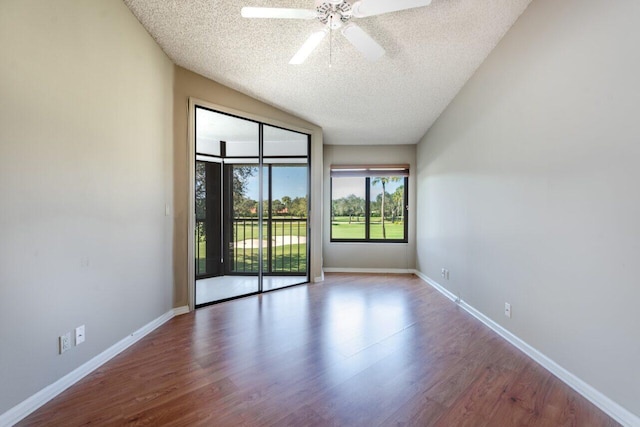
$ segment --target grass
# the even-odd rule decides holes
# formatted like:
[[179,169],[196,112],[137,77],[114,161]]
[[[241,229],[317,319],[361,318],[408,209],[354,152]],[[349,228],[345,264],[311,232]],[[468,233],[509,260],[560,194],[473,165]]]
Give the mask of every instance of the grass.
[[[291,235],[298,236],[307,236],[307,225],[306,221],[279,221],[272,224],[272,234],[275,236],[287,236]],[[245,223],[239,222],[234,224],[234,230],[235,242],[250,239],[259,239],[257,220],[255,221],[248,221]],[[266,239],[267,231],[267,226],[263,224],[263,234]]]
[[[293,245],[285,245],[272,248],[272,262],[271,271],[276,272],[306,272],[307,262],[306,244],[295,244]],[[257,272],[258,260],[258,249],[255,249],[236,252],[235,261],[233,265],[233,271],[242,272],[246,271]],[[263,258],[266,265],[267,260],[267,249],[263,248]]]
[[[307,259],[306,244],[296,244],[292,245],[285,245],[272,248],[272,272],[306,272],[307,266]],[[258,272],[258,248],[251,250],[237,250],[234,254],[233,263],[231,267],[233,272]],[[197,265],[197,270],[201,273],[205,271],[205,266],[204,243],[201,243],[201,250]],[[263,248],[263,255],[265,265],[267,261],[267,248]]]
[[[274,247],[272,257],[272,271],[287,272],[305,272],[307,264],[306,245],[302,243]],[[292,221],[287,218],[276,217],[277,222],[272,223],[272,236],[290,236],[307,237],[307,220]],[[258,249],[248,250],[237,249],[234,253],[234,257],[231,261],[235,271],[239,272],[250,271],[257,271],[258,259]],[[259,238],[257,219],[244,221],[239,220],[234,223],[234,242],[257,239]],[[206,241],[199,241],[198,245],[196,270],[198,274],[203,274],[206,270]],[[263,239],[267,240],[267,226],[263,224]],[[267,250],[265,247],[264,252],[265,264],[267,261]]]
[[[306,272],[307,264],[306,244],[294,244],[272,247],[272,272]],[[335,217],[332,222],[332,239],[365,239],[365,226],[364,217],[359,220],[353,219],[350,225],[348,217]],[[239,272],[257,272],[258,266],[258,248],[252,249],[235,249],[232,261],[232,271]],[[305,237],[307,233],[306,221],[284,221],[272,223],[272,236],[296,236]],[[234,232],[235,242],[252,239],[258,239],[258,228],[257,221],[247,221],[246,223],[238,222],[234,224]],[[393,240],[404,240],[404,221],[392,222],[390,218],[385,220],[386,239]],[[383,239],[382,226],[380,218],[372,218],[370,226],[370,239]],[[205,270],[206,242],[200,241],[198,249],[197,271],[202,274]],[[266,264],[268,250],[264,248],[263,253],[264,261]],[[263,228],[263,236],[266,240],[267,232],[266,224]]]
[[[360,222],[353,219],[350,225],[348,217],[335,217],[332,222],[332,229],[331,231],[333,239],[365,239],[365,223],[362,217]],[[404,239],[404,221],[397,221],[394,223],[389,219],[385,218],[386,239],[395,240],[400,240]],[[382,225],[379,218],[372,218],[370,228],[370,239],[383,239]]]

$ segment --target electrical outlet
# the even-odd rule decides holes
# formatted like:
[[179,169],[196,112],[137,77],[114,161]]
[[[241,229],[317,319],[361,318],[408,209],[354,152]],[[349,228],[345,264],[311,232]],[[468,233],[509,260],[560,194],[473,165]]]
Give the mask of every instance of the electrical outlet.
[[68,332],[67,333],[59,337],[59,354],[61,354],[65,352],[71,348],[71,334],[72,333]]
[[443,268],[441,270],[441,277],[446,278],[446,270],[447,269]]
[[506,317],[511,318],[512,314],[511,304],[505,302],[504,312]]
[[81,325],[75,329],[75,344],[76,346],[84,342],[85,340],[85,325]]

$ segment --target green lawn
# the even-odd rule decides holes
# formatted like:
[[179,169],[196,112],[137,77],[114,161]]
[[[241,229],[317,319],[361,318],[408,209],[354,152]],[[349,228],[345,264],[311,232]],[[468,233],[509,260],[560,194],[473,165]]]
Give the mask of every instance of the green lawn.
[[348,218],[346,222],[340,221],[332,221],[332,229],[331,231],[333,239],[365,239],[365,222],[353,222],[349,225]]
[[[298,236],[307,236],[307,226],[306,221],[285,221],[283,222],[276,222],[272,224],[272,235],[285,236],[291,235]],[[257,220],[255,221],[248,221],[245,223],[239,222],[234,225],[234,236],[236,242],[249,239],[258,239],[258,229]],[[267,233],[267,226],[263,224],[263,233],[266,239]]]
[[[348,217],[335,217],[332,222],[332,239],[365,239],[365,225],[364,218],[360,218],[359,222],[353,219],[350,225]],[[404,221],[399,221],[393,222],[389,219],[385,218],[386,239],[402,240],[404,237]],[[380,218],[371,218],[370,239],[383,239],[382,225]]]
[[[306,243],[278,246],[272,248],[272,272],[306,272],[307,264]],[[242,272],[257,272],[258,264],[258,248],[254,246],[254,250],[239,248],[235,250],[232,260],[233,271]],[[286,220],[272,223],[272,236],[292,236],[307,237],[307,221],[292,221]],[[234,225],[234,242],[240,242],[259,238],[257,220],[248,222],[237,221]],[[206,270],[206,241],[199,241],[197,251],[197,274],[203,274]],[[263,239],[267,240],[267,226],[263,225]],[[264,248],[263,252],[265,264],[267,261],[267,248]]]
[[[306,272],[307,264],[306,244],[296,244],[294,245],[285,245],[272,248],[272,264],[271,271],[276,272]],[[258,262],[258,248],[251,251],[247,250],[243,251],[241,250],[236,253],[233,270],[239,272],[250,271],[257,272]],[[263,249],[263,257],[265,264],[267,261],[267,248]]]
[[[297,244],[295,245],[285,245],[272,248],[272,272],[306,272],[307,264],[306,244]],[[235,252],[232,267],[232,271],[237,272],[258,272],[258,248],[251,250],[244,250],[240,249]],[[204,243],[201,243],[202,247],[197,265],[198,272],[205,272]],[[263,258],[266,265],[267,260],[267,249],[263,249]]]

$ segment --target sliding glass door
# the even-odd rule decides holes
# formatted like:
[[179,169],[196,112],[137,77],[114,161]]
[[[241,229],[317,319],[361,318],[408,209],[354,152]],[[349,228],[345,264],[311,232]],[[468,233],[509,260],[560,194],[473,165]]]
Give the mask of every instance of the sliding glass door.
[[196,307],[242,296],[308,282],[308,269],[309,247],[308,243],[309,179],[309,135],[237,117],[196,106],[195,116],[196,156],[195,162],[196,178],[195,187],[196,215],[195,245],[196,285]]
[[308,266],[308,244],[307,240],[309,200],[309,173],[308,160],[309,136],[300,133],[265,125],[263,129],[263,162],[265,174],[268,178],[265,182],[265,198],[268,202],[265,212],[265,221],[268,241],[266,262],[264,268],[265,278],[263,282],[265,291],[300,283],[300,275],[307,276]]

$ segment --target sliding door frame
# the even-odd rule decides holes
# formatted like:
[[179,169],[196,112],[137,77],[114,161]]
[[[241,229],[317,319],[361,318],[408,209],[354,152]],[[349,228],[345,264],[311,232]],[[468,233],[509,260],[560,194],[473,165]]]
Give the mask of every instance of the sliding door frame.
[[[195,136],[195,115],[196,107],[200,107],[240,118],[308,135],[308,179],[307,230],[307,276],[309,283],[322,280],[321,259],[321,254],[317,254],[315,259],[311,258],[312,254],[320,252],[322,235],[322,220],[321,205],[312,203],[314,198],[321,200],[322,194],[322,135],[321,131],[301,127],[267,117],[241,111],[195,98],[190,96],[188,106],[188,155],[189,189],[187,246],[188,276],[188,303],[190,311],[195,310],[195,227],[196,223],[195,212],[195,161],[196,157]],[[262,127],[261,125],[259,162],[262,166]],[[262,172],[262,167],[260,167],[260,193],[263,193]],[[320,193],[319,198],[311,193],[315,187]],[[312,173],[317,168],[320,172],[320,178]],[[312,244],[317,238],[316,250],[312,250]],[[259,256],[260,264],[263,256]]]

